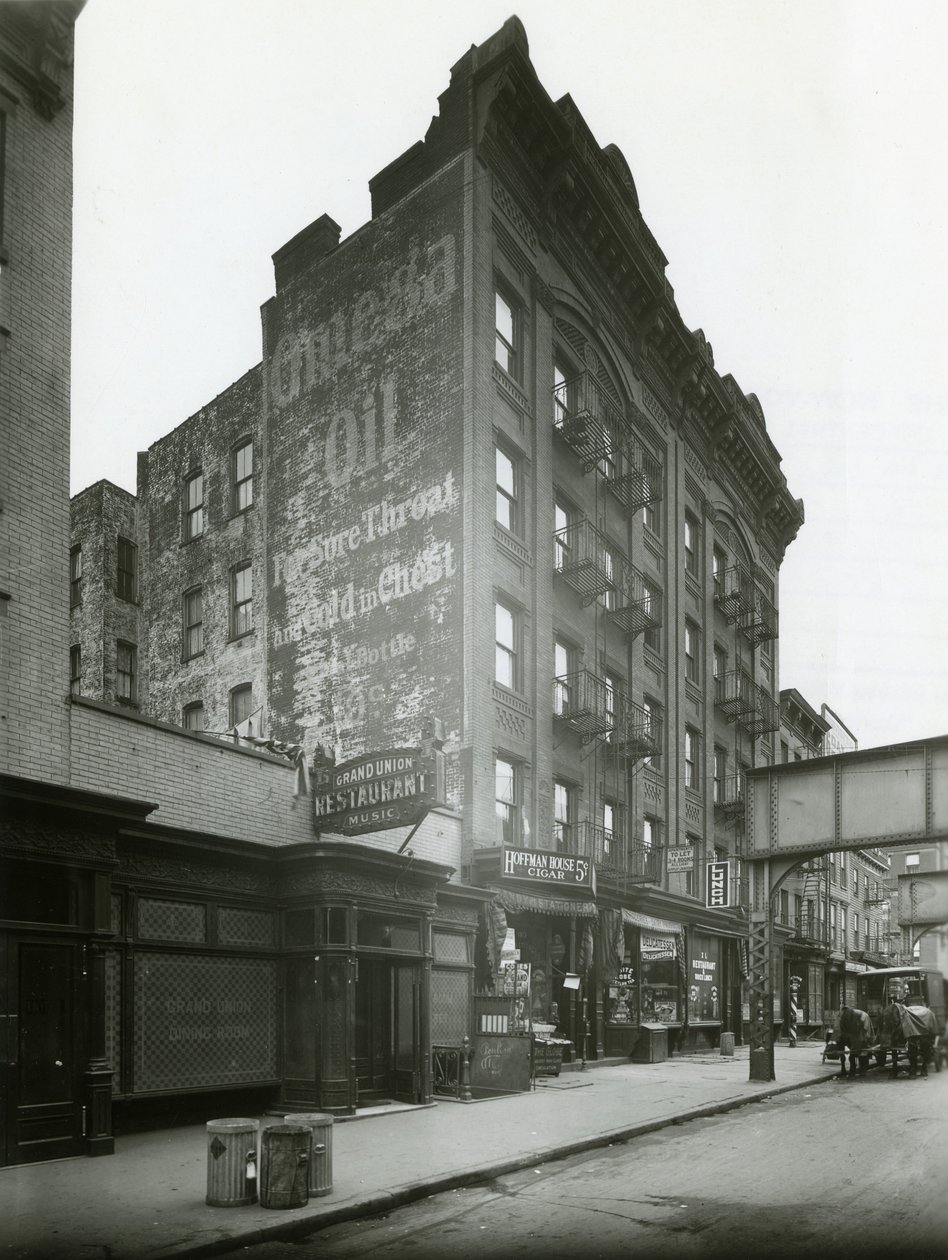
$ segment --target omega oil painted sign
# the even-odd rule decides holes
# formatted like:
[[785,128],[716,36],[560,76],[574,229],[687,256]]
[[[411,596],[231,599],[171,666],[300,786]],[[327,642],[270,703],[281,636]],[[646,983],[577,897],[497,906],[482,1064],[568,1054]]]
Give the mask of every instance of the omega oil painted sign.
[[725,861],[706,863],[706,906],[710,908],[725,908],[729,907],[730,863]]
[[504,847],[503,852],[503,863],[502,872],[505,877],[526,881],[538,887],[575,887],[590,888],[592,879],[592,866],[588,859],[571,855],[555,853],[543,850],[532,850]]
[[418,749],[401,748],[357,758],[318,773],[314,793],[314,826],[317,831],[330,830],[349,835],[413,824],[422,817],[432,802],[429,767]]

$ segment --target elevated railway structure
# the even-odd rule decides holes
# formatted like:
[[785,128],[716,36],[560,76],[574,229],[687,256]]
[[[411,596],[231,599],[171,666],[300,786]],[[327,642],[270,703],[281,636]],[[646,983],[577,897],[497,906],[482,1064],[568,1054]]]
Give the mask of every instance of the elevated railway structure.
[[[794,763],[762,767],[747,772],[744,856],[750,875],[749,974],[750,1000],[750,1080],[774,1080],[772,973],[773,901],[786,877],[804,862],[827,852],[928,845],[948,840],[948,735],[941,737],[852,752]],[[898,877],[898,910],[900,922],[916,935],[948,920],[948,870]]]

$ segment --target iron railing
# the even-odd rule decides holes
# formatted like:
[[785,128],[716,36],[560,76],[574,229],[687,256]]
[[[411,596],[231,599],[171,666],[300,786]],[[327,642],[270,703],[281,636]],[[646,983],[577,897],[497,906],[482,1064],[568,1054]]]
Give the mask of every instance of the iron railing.
[[779,705],[766,689],[756,683],[745,670],[733,670],[716,677],[716,704],[727,716],[729,720],[738,724],[754,737],[779,729]]

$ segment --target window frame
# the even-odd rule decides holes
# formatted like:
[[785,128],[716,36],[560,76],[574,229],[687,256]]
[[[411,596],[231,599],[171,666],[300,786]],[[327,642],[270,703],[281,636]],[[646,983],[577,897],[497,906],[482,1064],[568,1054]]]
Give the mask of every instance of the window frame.
[[[642,582],[643,590],[648,615],[652,614],[653,603],[660,608],[663,597],[663,588],[646,575]],[[651,651],[658,655],[662,655],[662,633],[663,627],[661,623],[657,626],[647,628],[643,633],[643,643]]]
[[[182,660],[187,661],[204,654],[203,607],[203,587],[200,583],[182,592]],[[198,611],[198,617],[193,620],[191,604],[196,597],[199,602]],[[199,639],[199,646],[192,647],[192,637],[196,634]]]
[[683,758],[684,768],[684,785],[687,790],[698,792],[701,788],[701,733],[696,728],[686,725],[684,733]]
[[720,745],[715,745],[713,755],[713,791],[712,796],[714,804],[719,804],[723,802],[728,768],[728,750]]
[[137,556],[138,548],[135,542],[123,535],[117,535],[116,565],[116,581],[115,590],[116,596],[126,602],[137,603]]
[[553,361],[553,429],[561,429],[567,424],[573,409],[574,381],[577,375],[576,371],[560,352],[556,350]]
[[553,780],[552,808],[553,820],[553,841],[556,852],[574,853],[578,800],[578,785],[556,775]]
[[[509,691],[516,692],[521,691],[522,669],[522,614],[520,609],[510,601],[495,593],[494,603],[495,609],[495,637],[494,682]],[[502,615],[509,618],[509,641],[500,637]],[[509,680],[501,675],[501,661],[506,664],[505,674],[509,674]]]
[[[253,690],[253,683],[242,683],[230,689],[228,696],[228,715],[230,720],[228,730],[233,729],[249,718],[254,713]],[[246,695],[247,701],[247,711],[242,716],[238,716],[238,704]]]
[[[524,515],[522,497],[523,490],[522,459],[504,443],[495,439],[495,522],[508,532],[517,536],[522,536]],[[509,489],[501,482],[500,460],[505,460],[510,467],[510,485]],[[501,512],[502,503],[505,507],[507,519],[502,519]]]
[[79,643],[70,645],[69,654],[69,666],[70,670],[69,685],[69,697],[81,696],[82,670],[82,647]]
[[[554,690],[554,716],[559,717],[568,716],[573,696],[573,683],[561,680],[577,672],[578,666],[578,653],[575,645],[560,635],[555,633],[553,643],[554,668],[553,672]],[[561,672],[557,662],[561,655],[566,668]]]
[[[115,671],[115,690],[118,703],[131,706],[136,706],[138,702],[137,685],[138,681],[137,658],[137,645],[122,639],[116,639]],[[123,652],[127,654],[128,669],[122,669]],[[123,678],[128,679],[127,687],[119,685]]]
[[[253,567],[252,560],[244,560],[233,566],[230,572],[230,639],[235,640],[246,637],[254,632],[253,597]],[[242,598],[237,597],[241,594],[240,585],[245,575],[249,578],[249,594]]]
[[691,512],[686,510],[684,517],[683,537],[684,551],[684,565],[685,573],[696,579],[700,577],[700,564],[701,530],[699,519]]
[[[206,528],[204,471],[200,468],[195,468],[184,477],[182,493],[182,536],[185,543],[192,542],[203,536]],[[198,484],[200,498],[192,499],[192,487]]]
[[684,624],[684,647],[685,679],[699,687],[701,682],[701,630],[697,623],[687,618]]
[[81,606],[83,599],[83,556],[81,543],[70,548],[70,609]]
[[[232,515],[240,515],[250,510],[254,505],[254,441],[252,436],[247,436],[239,441],[232,449],[231,458],[231,483]],[[241,477],[240,461],[241,455],[248,449],[250,453],[250,470]],[[241,504],[241,495],[244,488],[249,486],[249,494],[247,502]]]
[[[495,835],[502,845],[516,846],[521,839],[521,811],[523,776],[522,765],[518,760],[504,753],[495,753],[494,764]],[[497,791],[500,780],[500,767],[509,768],[509,797]]]
[[[193,733],[200,733],[205,730],[204,713],[204,706],[203,701],[194,701],[182,706],[181,712],[182,718],[181,722],[182,728]],[[199,714],[201,719],[200,726],[194,726],[190,724],[188,715]]]
[[[511,379],[519,383],[522,374],[523,318],[522,306],[502,282],[494,282],[494,361]],[[506,334],[506,329],[501,330],[501,306],[509,316],[509,340]]]

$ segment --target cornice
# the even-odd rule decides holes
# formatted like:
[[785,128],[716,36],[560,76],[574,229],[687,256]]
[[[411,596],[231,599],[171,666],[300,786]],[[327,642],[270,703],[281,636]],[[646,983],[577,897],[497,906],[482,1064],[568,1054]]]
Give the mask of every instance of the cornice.
[[47,121],[52,120],[67,103],[66,91],[72,68],[72,30],[86,0],[49,0],[42,4],[8,3],[0,5],[0,68],[24,87],[36,112]]

